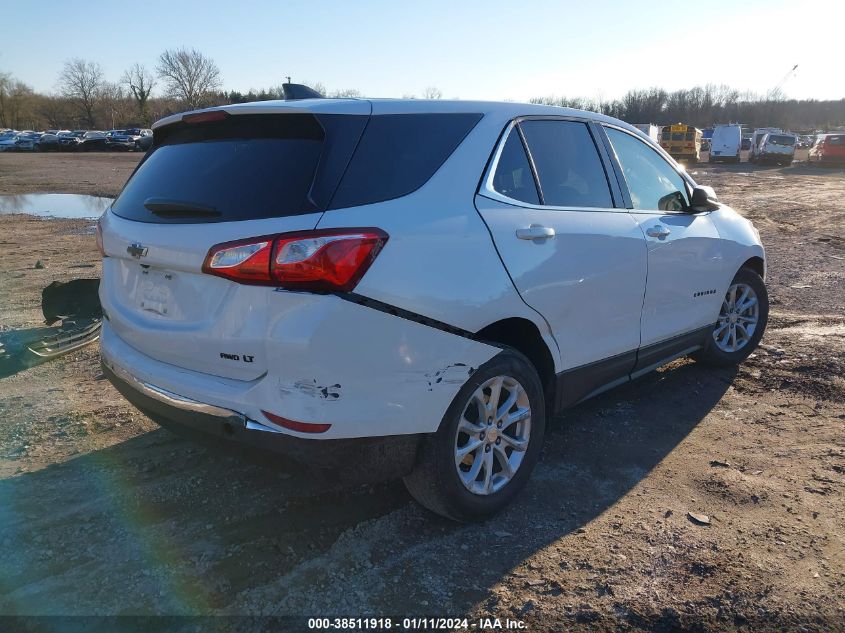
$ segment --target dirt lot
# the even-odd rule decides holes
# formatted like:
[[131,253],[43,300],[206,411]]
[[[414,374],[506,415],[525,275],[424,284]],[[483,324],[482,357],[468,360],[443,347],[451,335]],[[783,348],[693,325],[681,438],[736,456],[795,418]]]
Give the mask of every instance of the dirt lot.
[[[0,614],[357,615],[499,616],[525,620],[530,631],[647,629],[845,630],[845,213],[845,172],[797,165],[787,168],[700,165],[690,168],[699,182],[714,185],[721,199],[755,221],[767,248],[772,306],[769,327],[760,349],[738,369],[714,371],[684,360],[571,410],[553,423],[542,460],[518,504],[485,525],[456,525],[430,515],[412,502],[399,482],[349,488],[276,472],[205,451],[159,428],[128,406],[101,376],[96,347],[0,378]],[[40,325],[39,290],[53,280],[100,274],[90,222],[36,218],[0,215],[0,327],[7,332]],[[45,191],[115,194],[137,155],[0,156],[0,194]],[[688,511],[710,515],[710,526],[694,524]]]

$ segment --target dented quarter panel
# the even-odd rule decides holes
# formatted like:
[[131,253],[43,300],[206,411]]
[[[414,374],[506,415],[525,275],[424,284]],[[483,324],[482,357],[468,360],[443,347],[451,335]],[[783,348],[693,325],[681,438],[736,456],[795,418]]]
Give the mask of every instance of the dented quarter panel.
[[283,430],[291,436],[326,439],[397,435],[434,432],[455,395],[476,368],[500,352],[498,348],[350,302],[335,296],[268,290],[267,308],[272,317],[263,350],[268,372],[251,381],[211,375],[158,361],[132,348],[106,323],[103,333],[103,355],[110,361],[126,368],[142,380],[185,397],[234,410],[267,426],[262,410],[299,422],[332,424],[327,432],[315,435]]

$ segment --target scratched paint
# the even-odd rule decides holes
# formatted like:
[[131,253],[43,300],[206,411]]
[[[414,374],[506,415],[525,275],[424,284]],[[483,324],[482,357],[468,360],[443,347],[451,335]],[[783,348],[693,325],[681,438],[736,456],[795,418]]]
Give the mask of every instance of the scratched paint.
[[297,393],[303,394],[310,397],[331,400],[335,400],[340,399],[342,388],[340,384],[324,385],[320,385],[316,379],[302,379],[298,380],[293,383],[287,383],[281,380],[279,382],[279,391],[282,396],[291,396]]

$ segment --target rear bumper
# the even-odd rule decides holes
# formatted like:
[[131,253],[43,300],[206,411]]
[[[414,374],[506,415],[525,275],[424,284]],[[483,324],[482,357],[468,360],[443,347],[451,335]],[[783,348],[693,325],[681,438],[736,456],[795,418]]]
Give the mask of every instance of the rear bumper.
[[295,437],[274,430],[235,411],[187,398],[151,384],[135,376],[126,369],[103,357],[102,366],[105,376],[128,401],[159,425],[207,446],[235,453],[250,460],[288,469],[315,471],[333,471],[343,475],[344,481],[374,481],[407,475],[413,467],[421,434],[364,438],[325,440],[312,440]]

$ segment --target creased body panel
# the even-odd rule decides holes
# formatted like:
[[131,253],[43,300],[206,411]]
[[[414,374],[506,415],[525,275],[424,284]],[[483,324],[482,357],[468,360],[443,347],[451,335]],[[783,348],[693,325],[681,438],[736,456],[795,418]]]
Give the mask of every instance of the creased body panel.
[[104,327],[102,347],[106,359],[130,370],[135,377],[190,399],[231,409],[266,424],[262,410],[299,422],[332,424],[330,429],[318,436],[287,431],[290,435],[315,438],[346,438],[436,432],[445,410],[474,369],[499,353],[497,348],[343,300],[334,296],[310,295],[279,291],[270,293],[267,306],[271,317],[265,348],[267,374],[252,381],[216,377],[157,361],[129,346],[108,324]]

